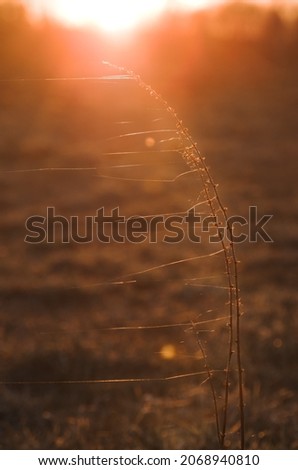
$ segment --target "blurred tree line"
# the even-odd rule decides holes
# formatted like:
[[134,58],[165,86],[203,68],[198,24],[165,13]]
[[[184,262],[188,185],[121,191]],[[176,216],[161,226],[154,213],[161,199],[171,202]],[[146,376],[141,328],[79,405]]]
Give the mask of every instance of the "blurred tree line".
[[85,76],[101,74],[102,68],[101,61],[106,60],[130,67],[143,74],[146,79],[161,82],[176,90],[183,89],[190,90],[199,85],[212,86],[227,84],[250,83],[270,77],[273,72],[280,71],[293,74],[297,69],[298,33],[298,15],[293,14],[287,18],[277,10],[263,8],[241,2],[231,3],[214,10],[189,14],[167,13],[155,24],[142,29],[124,38],[111,38],[93,30],[68,28],[47,18],[33,23],[23,5],[3,1],[0,5],[0,58],[1,64],[0,79]]

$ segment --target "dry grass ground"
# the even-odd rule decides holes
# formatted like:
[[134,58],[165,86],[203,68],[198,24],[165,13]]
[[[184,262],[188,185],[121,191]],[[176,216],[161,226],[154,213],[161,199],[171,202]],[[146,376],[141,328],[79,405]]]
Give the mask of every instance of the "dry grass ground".
[[[139,276],[137,285],[96,285],[154,266],[206,252],[210,248],[183,243],[176,246],[154,245],[53,244],[26,245],[24,222],[32,214],[44,215],[46,206],[55,206],[57,213],[65,215],[92,215],[98,207],[112,208],[119,204],[126,215],[178,212],[188,208],[200,192],[191,178],[182,178],[174,183],[123,182],[99,177],[104,172],[118,176],[117,170],[107,169],[113,157],[113,166],[123,164],[120,156],[98,157],[107,144],[104,139],[130,129],[140,130],[160,114],[160,110],[148,108],[145,114],[137,91],[125,96],[121,83],[109,88],[93,84],[10,84],[1,94],[1,170],[55,167],[101,167],[97,171],[1,173],[1,348],[0,372],[2,381],[53,381],[150,377],[154,379],[203,370],[202,359],[195,337],[188,327],[110,331],[106,327],[160,325],[215,319],[201,334],[212,366],[223,368],[222,358],[227,346],[225,321],[215,321],[226,313],[222,290],[185,286],[181,279],[219,276],[218,283],[224,287],[224,260],[188,263]],[[295,449],[298,444],[297,413],[297,314],[297,192],[297,109],[298,91],[294,78],[286,74],[258,88],[228,88],[224,90],[201,90],[188,102],[181,103],[181,110],[208,161],[230,213],[247,216],[248,206],[257,205],[260,214],[274,214],[267,228],[275,243],[242,244],[239,248],[241,289],[245,310],[242,333],[246,397],[247,447],[251,449]],[[0,416],[0,445],[2,449],[174,449],[213,448],[217,446],[212,403],[208,383],[201,386],[204,375],[175,381],[119,384],[83,384],[1,385]],[[140,169],[131,169],[135,178],[173,178],[185,170],[184,163],[173,158],[161,161],[164,154],[146,156]],[[232,396],[230,447],[234,446],[238,431],[236,399]],[[124,165],[138,163],[136,157],[125,156]],[[215,378],[219,394],[223,382],[220,374]],[[135,120],[127,127],[114,122]],[[165,351],[172,352],[167,360]]]

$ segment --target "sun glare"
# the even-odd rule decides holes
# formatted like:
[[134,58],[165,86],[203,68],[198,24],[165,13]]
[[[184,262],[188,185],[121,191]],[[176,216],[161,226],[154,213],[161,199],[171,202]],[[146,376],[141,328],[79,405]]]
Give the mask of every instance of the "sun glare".
[[172,0],[174,1],[168,3],[168,6],[171,6],[175,8],[183,9],[187,9],[194,10],[208,7],[216,5],[225,1],[223,0]]
[[[217,6],[228,2],[228,0],[50,0],[21,0],[25,5],[29,6],[33,14],[38,16],[42,15],[53,16],[57,18],[64,23],[77,26],[87,25],[99,28],[109,33],[120,33],[127,32],[157,17],[163,12],[168,11],[197,10]],[[278,0],[252,0],[253,3],[262,5],[279,4]],[[282,3],[289,6],[298,4],[298,0],[283,0]]]
[[129,31],[142,23],[152,19],[160,14],[166,8],[167,0],[88,0],[61,0],[58,2],[53,3],[52,7],[55,11],[55,15],[59,17],[63,22],[78,25],[90,25],[98,27],[104,31],[113,33]]

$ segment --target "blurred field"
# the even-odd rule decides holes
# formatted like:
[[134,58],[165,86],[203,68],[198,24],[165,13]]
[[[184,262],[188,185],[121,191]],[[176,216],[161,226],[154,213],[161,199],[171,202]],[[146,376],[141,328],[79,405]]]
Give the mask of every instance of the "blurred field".
[[[29,245],[24,243],[25,219],[35,214],[44,215],[48,205],[66,217],[92,215],[102,206],[109,210],[119,205],[125,216],[183,212],[196,202],[201,189],[191,174],[175,179],[188,169],[174,152],[162,153],[164,143],[154,142],[154,151],[142,140],[118,139],[124,133],[162,129],[170,125],[163,111],[134,84],[117,81],[11,82],[0,82],[1,239],[1,339],[0,382],[79,381],[96,379],[165,378],[204,370],[203,360],[190,322],[210,322],[198,327],[211,368],[224,369],[227,343],[225,291],[214,286],[226,287],[223,257],[208,258],[148,272],[137,276],[137,283],[116,285],[110,281],[135,279],[131,274],[177,260],[189,258],[217,250],[204,244],[198,247],[186,242],[177,245],[153,244],[77,244]],[[174,26],[165,20],[156,34],[147,31],[136,51],[128,44],[124,54],[101,43],[101,58],[124,62],[141,71],[145,80],[160,90],[181,116],[193,134],[207,160],[230,214],[247,216],[249,206],[257,206],[260,215],[273,214],[267,229],[275,243],[245,243],[237,247],[240,264],[240,282],[245,315],[242,322],[243,358],[245,371],[246,439],[248,449],[296,449],[298,445],[297,363],[297,149],[298,95],[293,26],[290,34],[280,19],[279,33],[286,43],[274,42],[267,22],[266,37],[258,40],[201,35],[205,19],[199,18],[182,45],[183,28],[174,38],[183,50],[176,50],[177,57],[170,57],[167,29]],[[88,384],[1,385],[0,417],[1,423],[0,448],[5,449],[169,449],[217,448],[210,388],[203,375],[176,380],[138,383]],[[3,79],[100,75],[105,71],[93,62],[95,57],[89,33],[65,31],[60,27],[48,24],[37,32],[21,18],[15,29],[24,41],[23,62],[10,36],[13,24],[5,31],[5,22],[1,22]],[[237,443],[237,391],[232,391],[228,444],[233,448]],[[40,61],[24,60],[36,34],[40,35]],[[190,324],[186,326],[136,330],[112,330],[113,327],[159,326],[173,324]],[[141,155],[104,155],[110,152],[124,151],[142,147]],[[80,171],[19,171],[45,168],[88,168]],[[216,391],[221,394],[223,379],[220,372],[215,379]],[[60,40],[58,58],[54,59],[55,41]],[[186,284],[184,280],[194,278],[203,280]],[[77,39],[85,53],[75,47]],[[148,181],[124,181],[131,178]]]

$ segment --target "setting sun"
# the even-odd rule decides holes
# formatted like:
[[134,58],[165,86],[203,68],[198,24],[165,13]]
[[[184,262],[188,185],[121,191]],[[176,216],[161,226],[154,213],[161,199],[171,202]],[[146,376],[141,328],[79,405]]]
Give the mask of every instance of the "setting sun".
[[111,0],[107,1],[101,0],[57,0],[50,2],[47,0],[21,0],[29,6],[33,14],[40,16],[49,16],[54,17],[66,24],[78,26],[87,25],[98,28],[109,33],[120,33],[127,32],[157,17],[164,11],[171,10],[200,9],[222,3],[222,0]]
[[109,32],[122,32],[130,30],[142,23],[152,19],[163,11],[166,5],[166,0],[134,0],[109,0],[109,2],[94,0],[74,0],[71,2],[64,0],[52,4],[51,9],[58,18],[67,23],[78,25],[87,24],[98,27],[103,30]]
[[[30,10],[33,15],[38,17],[43,16],[53,17],[66,24],[78,26],[90,26],[98,28],[108,33],[122,33],[130,31],[147,22],[153,20],[165,11],[197,10],[217,6],[223,4],[228,3],[228,0],[107,0],[55,0],[51,1],[47,0],[21,0]],[[274,0],[251,0],[251,3],[262,5],[267,5],[274,4]],[[282,5],[286,6],[297,5],[298,0],[284,0]]]

